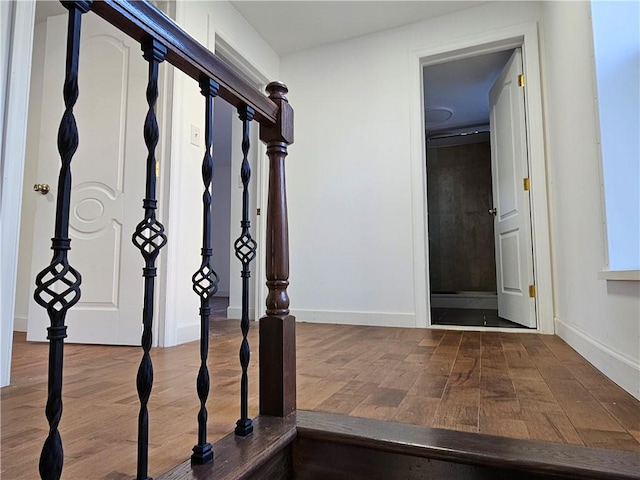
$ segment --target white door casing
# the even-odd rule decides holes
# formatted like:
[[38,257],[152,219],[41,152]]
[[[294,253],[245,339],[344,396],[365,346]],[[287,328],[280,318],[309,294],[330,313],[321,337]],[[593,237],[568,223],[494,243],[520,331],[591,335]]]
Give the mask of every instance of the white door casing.
[[491,153],[494,208],[497,210],[494,221],[496,260],[496,273],[498,300],[498,316],[531,328],[536,328],[535,299],[529,296],[529,285],[534,285],[532,234],[531,233],[531,210],[529,192],[524,190],[524,180],[529,174],[527,148],[524,88],[518,85],[518,76],[523,73],[521,48],[517,48],[514,52],[491,89],[489,94],[490,108]]
[[[147,70],[137,43],[94,15],[84,15],[83,19],[79,69],[79,98],[74,111],[78,125],[80,144],[72,162],[72,187],[69,231],[71,240],[70,263],[82,276],[81,299],[66,315],[68,342],[139,345],[141,337],[143,282],[141,271],[143,261],[138,250],[131,244],[131,235],[144,214],[140,203],[144,195],[146,149],[142,134],[142,127],[147,109],[145,97]],[[36,206],[31,279],[51,260],[50,239],[53,229],[58,171],[60,163],[56,147],[57,128],[64,108],[62,100],[66,35],[66,14],[48,18],[47,25],[40,149],[38,160],[38,182],[51,184],[51,191],[38,199]],[[45,309],[30,301],[28,318],[28,340],[45,340],[49,321]]]

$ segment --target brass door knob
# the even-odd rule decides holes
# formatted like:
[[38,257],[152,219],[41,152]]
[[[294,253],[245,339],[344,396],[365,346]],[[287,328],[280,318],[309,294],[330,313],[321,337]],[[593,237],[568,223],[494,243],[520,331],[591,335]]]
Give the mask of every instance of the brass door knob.
[[497,208],[496,209],[495,207],[490,209],[489,208],[488,213],[494,216],[498,215],[497,214]]
[[35,184],[33,188],[35,190],[33,191],[39,192],[43,195],[45,195],[50,191],[50,187],[48,184],[44,183],[42,184]]

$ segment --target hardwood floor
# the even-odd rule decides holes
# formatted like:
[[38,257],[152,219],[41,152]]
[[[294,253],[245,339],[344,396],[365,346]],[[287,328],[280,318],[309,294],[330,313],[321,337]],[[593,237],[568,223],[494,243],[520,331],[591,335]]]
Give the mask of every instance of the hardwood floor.
[[[297,323],[298,408],[428,426],[636,452],[640,454],[640,403],[606,378],[557,337],[532,334],[403,329]],[[137,403],[135,376],[141,354],[139,348],[84,345],[65,345],[64,410],[60,428],[65,450],[64,478],[131,479],[135,474]],[[37,479],[38,456],[48,428],[45,417],[47,344],[26,343],[24,334],[15,334],[11,386],[1,389],[1,479]],[[197,342],[170,348],[152,350],[155,380],[150,402],[150,474],[155,477],[189,457],[196,438],[198,402],[194,386],[200,359]],[[212,327],[210,365],[212,389],[208,400],[210,442],[232,431],[239,414],[239,321],[219,320]],[[250,370],[250,416],[257,415],[257,325],[253,323],[249,338],[253,349]]]

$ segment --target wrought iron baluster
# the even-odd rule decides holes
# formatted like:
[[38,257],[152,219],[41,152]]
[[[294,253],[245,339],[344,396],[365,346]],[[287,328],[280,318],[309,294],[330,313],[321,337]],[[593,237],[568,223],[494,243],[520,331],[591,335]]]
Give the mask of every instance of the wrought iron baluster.
[[148,413],[147,406],[153,383],[153,369],[150,354],[152,342],[153,304],[154,298],[154,281],[156,273],[155,261],[161,249],[167,242],[163,226],[156,218],[157,201],[156,196],[156,166],[155,149],[158,142],[159,132],[155,110],[155,106],[158,96],[158,78],[159,66],[167,52],[167,48],[152,38],[142,42],[143,58],[149,62],[149,74],[146,97],[149,106],[144,125],[144,137],[148,152],[146,166],[146,190],[143,205],[145,213],[144,219],[138,224],[132,238],[132,242],[140,250],[145,262],[143,270],[144,284],[142,348],[143,355],[137,374],[137,389],[140,402],[140,409],[138,421],[137,480],[152,480],[148,475]]
[[61,166],[59,175],[54,236],[52,243],[53,257],[49,266],[37,274],[34,295],[35,301],[47,310],[51,325],[47,328],[49,345],[48,382],[48,395],[45,413],[49,424],[49,432],[42,449],[39,464],[40,477],[44,480],[58,480],[61,476],[64,459],[62,441],[58,428],[62,413],[62,391],[64,339],[66,335],[65,317],[68,310],[80,300],[81,275],[69,264],[67,253],[70,249],[70,240],[68,236],[70,202],[72,181],[71,162],[79,143],[79,137],[73,109],[79,96],[78,81],[79,56],[81,23],[81,15],[90,9],[92,1],[61,2],[69,11],[67,36],[66,67],[63,94],[65,109],[58,131],[58,149],[61,159]]
[[200,82],[201,93],[205,96],[205,153],[202,164],[202,176],[204,185],[203,202],[203,238],[201,254],[202,258],[201,266],[192,278],[194,292],[200,297],[200,308],[201,326],[200,349],[201,362],[197,379],[197,391],[200,402],[200,409],[198,415],[198,444],[193,447],[192,462],[199,464],[207,463],[213,460],[214,454],[211,444],[207,442],[207,422],[208,414],[206,406],[210,385],[210,380],[207,365],[209,342],[210,298],[217,292],[219,279],[211,264],[211,258],[213,253],[211,235],[211,197],[210,188],[213,175],[213,113],[214,97],[218,95],[219,84],[211,79],[205,79]]
[[248,378],[247,371],[250,359],[250,349],[247,337],[250,328],[249,313],[249,294],[250,262],[255,258],[257,245],[250,233],[249,206],[249,193],[248,189],[251,173],[250,166],[247,158],[250,146],[249,136],[250,130],[250,123],[255,113],[251,107],[245,106],[238,108],[239,116],[243,123],[243,137],[242,142],[243,160],[241,166],[241,178],[243,187],[241,235],[234,244],[236,257],[242,262],[242,300],[241,329],[243,337],[239,353],[240,363],[242,368],[241,387],[241,414],[235,429],[236,434],[242,436],[249,435],[253,430],[252,420],[248,418]]

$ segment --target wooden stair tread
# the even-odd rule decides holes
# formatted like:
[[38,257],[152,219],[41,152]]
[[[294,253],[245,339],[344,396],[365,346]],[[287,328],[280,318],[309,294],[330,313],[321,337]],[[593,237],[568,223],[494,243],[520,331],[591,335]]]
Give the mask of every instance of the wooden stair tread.
[[202,480],[206,479],[227,480],[237,480],[245,478],[267,463],[280,451],[289,446],[295,437],[295,415],[284,418],[261,416],[253,420],[254,432],[246,437],[239,437],[232,432],[214,444],[214,462],[204,465],[192,465],[190,460],[186,461],[162,475],[156,480]]
[[547,474],[569,478],[626,479],[640,479],[640,453],[599,449],[530,440],[522,440],[476,433],[472,433],[402,424],[375,420],[299,410],[296,415],[297,438],[307,438],[319,441],[338,443],[389,452],[452,462],[525,471],[536,474]]

